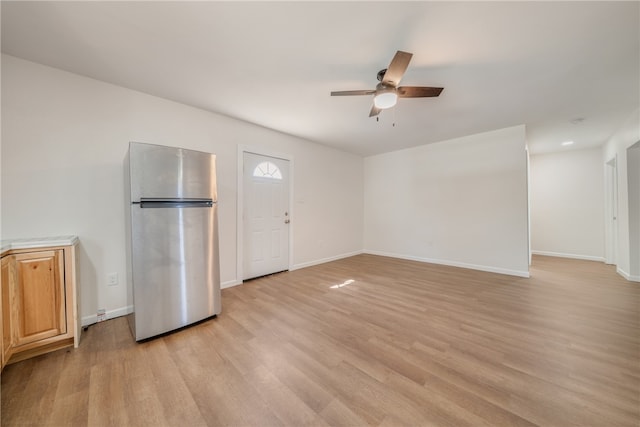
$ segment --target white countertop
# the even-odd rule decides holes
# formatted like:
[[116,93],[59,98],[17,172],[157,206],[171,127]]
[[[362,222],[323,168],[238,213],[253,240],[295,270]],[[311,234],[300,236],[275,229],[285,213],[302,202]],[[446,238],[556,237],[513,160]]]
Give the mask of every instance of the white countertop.
[[15,249],[25,249],[47,247],[60,246],[75,245],[78,241],[78,237],[74,235],[70,235],[66,236],[60,236],[36,238],[10,239],[0,241],[0,252],[4,253],[5,251]]

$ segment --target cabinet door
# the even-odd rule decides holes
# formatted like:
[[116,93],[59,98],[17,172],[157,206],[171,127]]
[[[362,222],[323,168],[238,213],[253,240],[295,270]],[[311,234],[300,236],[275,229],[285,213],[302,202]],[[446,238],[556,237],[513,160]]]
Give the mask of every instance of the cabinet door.
[[1,272],[1,280],[0,284],[1,290],[0,318],[2,326],[2,351],[1,355],[2,361],[2,366],[4,366],[8,360],[11,354],[12,343],[11,324],[10,285],[11,283],[10,274],[11,262],[14,256],[7,256],[2,257]]
[[64,282],[63,275],[64,267],[63,250],[50,250],[19,254],[15,255],[15,277],[13,293],[14,297],[13,316],[14,346],[18,346],[62,334],[66,332],[66,319]]

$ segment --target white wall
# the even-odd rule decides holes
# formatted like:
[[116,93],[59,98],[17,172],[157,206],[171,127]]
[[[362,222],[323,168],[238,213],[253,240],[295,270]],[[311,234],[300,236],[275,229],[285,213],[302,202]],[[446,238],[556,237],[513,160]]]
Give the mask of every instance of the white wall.
[[640,221],[640,218],[629,218],[629,187],[628,183],[629,175],[627,169],[627,149],[640,140],[640,109],[636,109],[629,117],[621,127],[606,143],[603,148],[603,163],[616,158],[616,165],[618,185],[617,245],[617,271],[628,279],[640,281],[640,276],[631,275],[633,265],[633,272],[640,268],[640,259],[632,258],[630,248],[630,221]]
[[528,245],[527,180],[524,125],[365,158],[365,194],[364,247],[366,252],[523,276],[528,276]]
[[[81,299],[81,314],[88,323],[98,308],[106,308],[111,315],[125,314],[131,289],[126,282],[123,189],[123,161],[129,141],[147,142],[212,152],[217,155],[221,265],[221,279],[224,285],[239,283],[236,268],[236,198],[238,145],[254,146],[290,155],[294,161],[293,268],[360,252],[362,247],[363,187],[363,161],[360,157],[219,115],[12,57],[2,55],[2,239],[75,234],[80,238],[79,254]],[[112,272],[119,272],[120,285],[107,288],[106,275]]]
[[533,253],[582,259],[604,261],[604,167],[601,148],[584,150],[576,150],[531,156],[530,183],[531,187],[531,236]]

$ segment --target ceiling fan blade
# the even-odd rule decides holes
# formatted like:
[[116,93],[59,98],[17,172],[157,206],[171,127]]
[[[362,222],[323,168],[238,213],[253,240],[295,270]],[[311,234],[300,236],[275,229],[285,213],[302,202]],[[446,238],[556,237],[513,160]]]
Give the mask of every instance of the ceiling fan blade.
[[331,92],[331,96],[345,96],[364,95],[370,95],[375,93],[377,91],[373,90],[354,90],[350,91],[333,91]]
[[410,61],[412,57],[411,53],[401,51],[397,51],[394,57],[388,67],[382,80],[382,83],[388,85],[396,87],[399,83],[407,69]]
[[378,114],[383,110],[378,108],[374,105],[373,105],[369,115],[369,117],[373,117],[378,115]]
[[403,98],[429,97],[435,97],[439,96],[443,89],[438,87],[430,87],[408,86],[404,86],[402,87],[398,87],[397,90],[398,97]]

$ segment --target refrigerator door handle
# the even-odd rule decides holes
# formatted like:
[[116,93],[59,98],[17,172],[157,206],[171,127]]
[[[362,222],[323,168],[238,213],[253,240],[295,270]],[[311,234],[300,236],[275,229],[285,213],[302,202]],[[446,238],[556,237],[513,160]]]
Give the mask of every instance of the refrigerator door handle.
[[169,199],[147,198],[143,198],[138,202],[133,202],[133,204],[138,204],[142,208],[173,208],[206,207],[212,207],[215,202],[211,199]]

